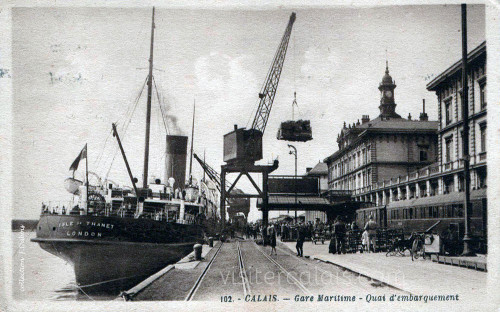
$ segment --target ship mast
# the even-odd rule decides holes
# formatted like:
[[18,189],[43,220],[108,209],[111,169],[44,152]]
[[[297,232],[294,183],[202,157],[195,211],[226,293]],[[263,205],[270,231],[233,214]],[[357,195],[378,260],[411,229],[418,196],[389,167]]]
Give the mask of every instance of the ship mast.
[[143,188],[147,188],[148,184],[147,180],[148,178],[149,149],[150,130],[151,112],[152,90],[153,63],[153,52],[154,34],[154,30],[155,26],[154,21],[155,8],[153,6],[152,17],[151,38],[150,53],[149,64],[148,87],[147,109],[146,120],[145,145],[144,161],[143,184]]
[[189,185],[192,186],[192,170],[193,154],[193,150],[194,132],[195,118],[195,114],[196,104],[194,99],[193,110],[192,131],[191,136],[190,157],[189,178]]

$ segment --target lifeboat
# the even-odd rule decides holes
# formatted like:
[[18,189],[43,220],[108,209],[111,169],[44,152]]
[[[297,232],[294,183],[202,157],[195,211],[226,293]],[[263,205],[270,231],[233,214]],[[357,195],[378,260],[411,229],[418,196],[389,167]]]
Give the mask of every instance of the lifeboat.
[[80,186],[84,185],[83,184],[83,182],[77,179],[73,178],[67,178],[64,182],[65,188],[68,192],[74,195],[79,195],[80,193]]

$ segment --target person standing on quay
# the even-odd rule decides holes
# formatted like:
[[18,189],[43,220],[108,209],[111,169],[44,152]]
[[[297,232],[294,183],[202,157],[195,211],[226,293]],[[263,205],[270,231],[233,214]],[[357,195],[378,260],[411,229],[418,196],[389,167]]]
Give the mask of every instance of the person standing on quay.
[[300,225],[297,226],[297,242],[296,246],[297,252],[297,256],[302,257],[303,257],[303,246],[305,239],[305,230],[301,223]]
[[377,223],[373,220],[373,216],[370,216],[369,220],[366,224],[364,229],[367,231],[368,235],[368,243],[367,241],[368,252],[370,252],[372,245],[373,247],[373,252],[376,252],[376,231],[378,226]]
[[274,226],[273,225],[269,225],[268,227],[267,234],[269,239],[269,243],[271,247],[271,250],[270,255],[272,255],[274,250],[275,255],[277,255],[276,246],[276,230]]
[[345,225],[342,221],[341,217],[339,216],[338,216],[334,225],[334,233],[335,237],[336,251],[338,254],[345,253],[345,248],[344,244],[345,238]]

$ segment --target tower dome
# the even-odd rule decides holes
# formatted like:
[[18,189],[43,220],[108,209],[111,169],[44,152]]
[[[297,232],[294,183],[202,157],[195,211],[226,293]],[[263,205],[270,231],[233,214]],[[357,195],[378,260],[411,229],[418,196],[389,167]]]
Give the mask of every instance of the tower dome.
[[386,66],[385,75],[383,76],[381,84],[384,85],[391,85],[393,84],[393,80],[389,73],[388,64],[387,60],[386,62]]
[[378,89],[380,90],[381,94],[380,106],[379,107],[381,113],[380,116],[384,118],[402,118],[395,111],[396,104],[394,98],[394,90],[396,87],[395,83],[389,73],[388,65],[388,61],[386,59],[386,70]]

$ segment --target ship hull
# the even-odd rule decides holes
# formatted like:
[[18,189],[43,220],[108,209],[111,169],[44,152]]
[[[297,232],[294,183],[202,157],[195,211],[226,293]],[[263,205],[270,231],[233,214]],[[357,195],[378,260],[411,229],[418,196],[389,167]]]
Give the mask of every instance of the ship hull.
[[74,267],[76,282],[78,286],[88,290],[118,289],[123,290],[168,265],[174,263],[192,251],[192,246],[203,238],[203,231],[200,225],[175,224],[145,219],[139,219],[112,217],[92,216],[43,215],[37,226],[37,237],[32,240],[38,243],[41,248],[71,263]]

